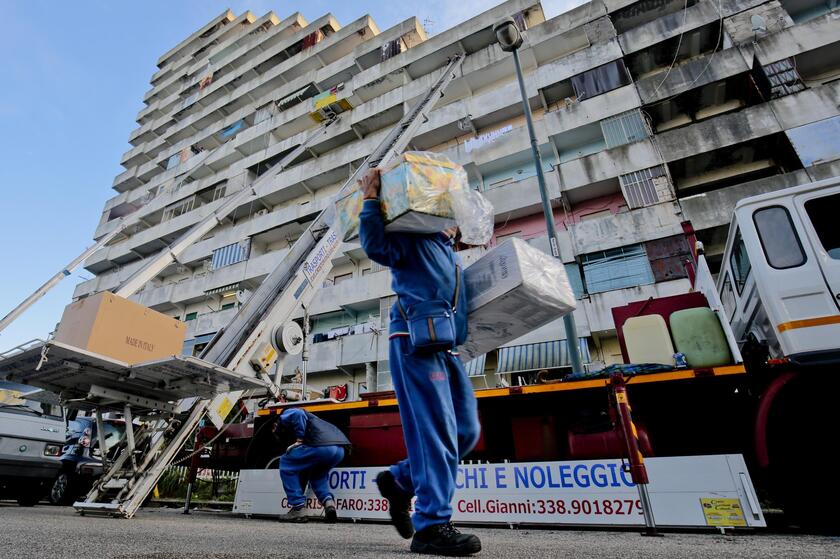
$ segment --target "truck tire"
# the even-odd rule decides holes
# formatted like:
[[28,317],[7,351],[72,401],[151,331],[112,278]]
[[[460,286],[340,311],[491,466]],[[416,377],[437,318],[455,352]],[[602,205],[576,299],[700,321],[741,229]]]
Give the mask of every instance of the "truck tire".
[[840,517],[836,505],[840,496],[840,486],[833,482],[836,472],[835,446],[827,437],[833,423],[833,411],[836,404],[831,401],[840,388],[840,383],[826,375],[814,374],[800,375],[780,392],[773,404],[767,426],[767,439],[769,455],[769,470],[772,495],[782,508],[789,523],[811,530],[826,533],[837,533],[840,528]]

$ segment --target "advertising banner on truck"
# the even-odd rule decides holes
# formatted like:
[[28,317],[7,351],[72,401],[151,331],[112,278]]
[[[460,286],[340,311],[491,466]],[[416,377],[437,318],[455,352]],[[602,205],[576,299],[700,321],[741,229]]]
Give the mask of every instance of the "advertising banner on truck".
[[[619,460],[588,460],[590,461],[483,464],[462,464],[458,469],[455,494],[452,503],[454,521],[473,523],[640,526],[644,523],[638,491]],[[705,456],[649,458],[646,462],[651,482],[649,487],[656,524],[662,526],[690,526],[765,527],[765,521],[742,455],[714,455]],[[388,502],[380,496],[374,478],[383,467],[370,468],[337,468],[331,472],[329,482],[335,496],[339,516],[345,518],[379,520],[388,520]],[[247,515],[280,515],[289,510],[277,469],[241,471],[233,512]],[[307,507],[315,517],[322,512],[316,498],[309,492]]]

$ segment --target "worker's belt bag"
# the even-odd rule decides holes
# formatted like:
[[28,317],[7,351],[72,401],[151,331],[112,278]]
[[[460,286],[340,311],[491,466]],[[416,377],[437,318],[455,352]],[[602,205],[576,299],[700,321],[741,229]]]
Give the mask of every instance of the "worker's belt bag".
[[455,291],[451,302],[441,299],[420,302],[405,309],[397,298],[397,306],[400,313],[406,321],[410,340],[415,349],[415,353],[423,354],[454,349],[456,345],[457,332],[455,321],[456,307],[460,290],[460,266],[456,266]]

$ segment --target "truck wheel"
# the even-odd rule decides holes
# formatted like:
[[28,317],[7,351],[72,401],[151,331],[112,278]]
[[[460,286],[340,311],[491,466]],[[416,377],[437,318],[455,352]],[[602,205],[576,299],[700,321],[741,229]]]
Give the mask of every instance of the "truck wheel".
[[25,494],[21,495],[17,497],[17,502],[19,506],[27,507],[31,507],[39,503],[41,497],[41,493],[38,488],[34,488]]
[[65,472],[61,472],[54,482],[50,492],[49,499],[52,504],[64,506],[72,504],[75,499],[74,493],[75,485],[72,474]]
[[840,388],[840,383],[816,375],[811,377],[801,376],[783,389],[774,402],[767,427],[770,478],[773,494],[783,509],[790,522],[807,529],[827,533],[840,531],[840,517],[835,505],[840,497],[840,486],[829,481],[834,477],[836,460],[833,445],[826,437],[826,432],[834,421],[832,417],[835,405],[831,400]]

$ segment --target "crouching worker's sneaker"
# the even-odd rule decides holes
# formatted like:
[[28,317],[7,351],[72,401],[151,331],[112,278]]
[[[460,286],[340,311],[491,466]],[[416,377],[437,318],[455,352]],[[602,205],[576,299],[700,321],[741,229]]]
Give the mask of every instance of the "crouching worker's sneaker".
[[420,531],[415,534],[410,547],[411,551],[417,553],[450,556],[466,556],[478,553],[481,549],[481,541],[474,535],[460,533],[452,524],[448,523],[433,525]]
[[305,514],[303,506],[299,506],[292,508],[284,515],[278,519],[283,522],[304,523],[308,522],[308,516]]
[[396,480],[391,472],[387,470],[377,474],[376,481],[381,495],[389,501],[389,511],[392,523],[400,535],[405,539],[411,538],[414,532],[409,511],[411,502],[411,496],[402,491],[397,484]]
[[325,512],[325,522],[330,523],[335,523],[337,520],[337,515],[336,508],[334,500],[330,499],[323,504]]

